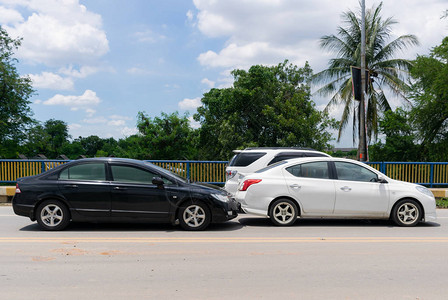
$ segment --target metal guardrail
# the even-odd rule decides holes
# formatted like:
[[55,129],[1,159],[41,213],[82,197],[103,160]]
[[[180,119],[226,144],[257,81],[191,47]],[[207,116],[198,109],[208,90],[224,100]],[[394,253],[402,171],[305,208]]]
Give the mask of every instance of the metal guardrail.
[[[394,179],[430,186],[448,186],[448,162],[367,162],[367,164]],[[228,161],[194,161],[152,160],[148,161],[193,181],[215,184],[223,184],[225,181],[225,170],[228,164]],[[17,178],[39,174],[57,166],[69,162],[66,160],[12,160],[4,159],[0,161],[0,183],[14,183]]]
[[[171,171],[181,176],[196,182],[201,182],[213,184],[223,184],[225,181],[225,172],[228,162],[226,161],[189,161],[157,160],[149,160],[147,161]],[[0,183],[14,183],[19,178],[39,174],[60,165],[71,161],[69,160],[18,160],[4,159],[0,161]]]

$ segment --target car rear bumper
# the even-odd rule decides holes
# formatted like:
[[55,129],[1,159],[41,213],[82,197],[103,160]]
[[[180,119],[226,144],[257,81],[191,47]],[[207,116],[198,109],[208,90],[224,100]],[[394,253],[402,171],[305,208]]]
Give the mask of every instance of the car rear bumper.
[[21,216],[29,217],[33,222],[34,220],[34,206],[32,205],[15,204],[13,201],[13,209],[15,214]]

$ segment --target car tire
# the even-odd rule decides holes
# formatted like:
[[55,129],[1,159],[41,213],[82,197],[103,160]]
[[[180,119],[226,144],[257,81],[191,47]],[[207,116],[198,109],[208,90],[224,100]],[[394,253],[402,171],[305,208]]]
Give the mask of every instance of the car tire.
[[199,231],[203,230],[208,227],[211,221],[211,213],[209,207],[205,203],[198,201],[193,201],[182,205],[179,210],[178,216],[179,222],[181,226],[184,230],[195,231]]
[[422,213],[423,211],[419,203],[414,200],[410,199],[405,199],[398,202],[394,207],[392,211],[392,218],[395,223],[400,226],[408,227],[415,226],[419,223],[422,218]]
[[45,230],[51,231],[55,231],[62,230],[66,228],[70,222],[70,214],[68,209],[66,205],[59,201],[55,200],[46,200],[40,204],[37,208],[36,213],[36,218],[39,225]]
[[271,206],[269,212],[269,216],[272,223],[277,226],[290,226],[294,224],[297,218],[298,214],[298,209],[296,204],[292,201],[288,199],[279,199],[274,202]]

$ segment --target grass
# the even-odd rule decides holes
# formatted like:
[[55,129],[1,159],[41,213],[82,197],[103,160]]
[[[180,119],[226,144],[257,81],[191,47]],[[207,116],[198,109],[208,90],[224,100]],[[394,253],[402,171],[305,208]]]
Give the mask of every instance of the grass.
[[443,198],[439,199],[436,199],[436,202],[437,208],[448,208],[448,198]]

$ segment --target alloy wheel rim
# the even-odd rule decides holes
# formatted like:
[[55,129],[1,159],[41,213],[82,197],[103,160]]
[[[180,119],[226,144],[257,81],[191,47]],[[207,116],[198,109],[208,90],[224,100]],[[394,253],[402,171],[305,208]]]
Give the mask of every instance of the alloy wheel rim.
[[204,209],[201,207],[197,205],[189,205],[185,210],[183,214],[183,219],[186,224],[190,227],[194,228],[199,227],[204,223],[206,219],[206,215]]
[[285,202],[281,202],[274,207],[274,214],[273,214],[276,221],[282,224],[287,224],[291,222],[293,217],[295,213],[294,208],[290,203]]
[[411,203],[404,203],[404,204],[400,206],[397,213],[399,220],[404,224],[408,224],[406,225],[412,224],[418,220],[419,215],[419,211],[417,206]]
[[50,204],[45,206],[42,210],[40,215],[41,217],[42,222],[46,225],[50,227],[54,227],[60,224],[63,219],[63,214],[62,210],[59,206],[52,204]]

